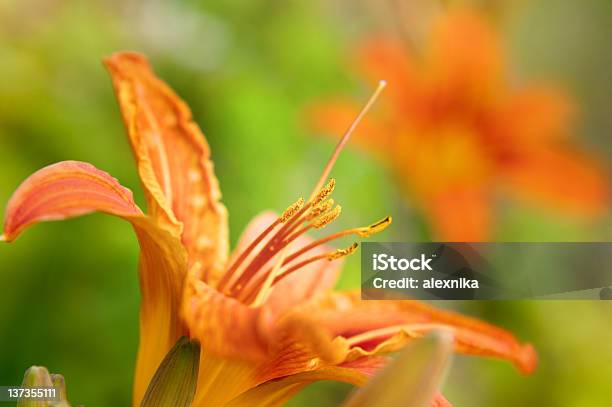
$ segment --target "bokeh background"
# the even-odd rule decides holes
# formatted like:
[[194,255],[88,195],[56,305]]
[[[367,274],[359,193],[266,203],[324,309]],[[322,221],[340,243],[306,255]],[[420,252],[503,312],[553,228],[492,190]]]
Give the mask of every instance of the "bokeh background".
[[[229,210],[233,242],[250,218],[267,207],[280,210],[311,189],[334,144],[329,138],[318,137],[305,125],[304,106],[333,94],[344,94],[362,102],[374,87],[356,75],[349,56],[362,38],[394,27],[394,0],[296,1],[121,1],[3,0],[0,7],[0,211],[21,181],[38,168],[65,159],[88,161],[114,175],[144,202],[109,80],[100,59],[116,50],[131,49],[147,53],[159,74],[188,101],[211,146],[225,202]],[[26,368],[36,363],[66,376],[70,401],[88,406],[129,405],[138,332],[137,242],[128,223],[96,214],[62,223],[45,223],[28,231],[14,244],[0,246],[0,385],[19,384]],[[534,376],[522,377],[507,363],[457,356],[443,391],[456,406],[606,406],[612,401],[612,302],[552,301],[445,303],[444,307],[460,310],[505,327],[536,346],[542,362]],[[522,77],[551,80],[570,91],[582,112],[576,130],[578,142],[605,162],[612,164],[612,1],[606,0],[479,1],[503,38],[511,69]],[[390,213],[396,221],[380,240],[418,240],[430,238],[425,220],[404,199],[388,169],[370,155],[349,147],[333,172],[339,184],[336,195],[345,208],[336,228],[361,225]],[[495,241],[600,241],[612,238],[610,214],[586,223],[540,208],[505,200],[495,219]],[[333,383],[313,384],[289,404],[293,406],[336,406],[351,390],[350,386]],[[358,256],[350,258],[339,286],[344,288],[359,286]],[[419,14],[412,14],[412,22],[419,22]]]

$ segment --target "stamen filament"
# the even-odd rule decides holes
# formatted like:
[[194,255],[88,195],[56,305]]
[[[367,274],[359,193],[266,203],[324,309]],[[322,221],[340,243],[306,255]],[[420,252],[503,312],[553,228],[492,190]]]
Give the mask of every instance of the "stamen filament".
[[[300,235],[294,233],[289,239],[285,239],[286,236],[298,227],[304,222],[305,217],[303,216],[309,208],[317,206],[329,196],[333,191],[335,187],[335,181],[333,178],[329,180],[327,185],[320,190],[314,199],[303,205],[300,200],[289,207],[279,219],[279,221],[285,220],[284,224],[281,228],[270,240],[262,250],[251,262],[245,269],[229,291],[229,294],[235,294],[240,288],[245,286],[248,282],[257,272],[264,265],[281,249],[286,246],[292,241]],[[292,215],[288,221],[284,215],[290,211]],[[297,210],[293,207],[299,203],[301,208]],[[232,268],[230,273],[225,274],[233,274],[236,268]],[[300,230],[300,234],[304,233],[307,229]]]
[[309,223],[301,228],[294,232],[284,240],[288,242],[293,241],[305,233],[309,230],[313,228],[313,224]]
[[263,284],[255,284],[249,289],[243,290],[240,297],[237,298],[243,302],[243,303],[257,306],[263,303],[269,294],[274,281],[282,267],[287,253],[286,246],[279,254],[279,258],[271,270],[264,278]]
[[[297,227],[301,223],[297,223],[295,227],[287,232],[285,236],[289,236],[285,240],[289,242],[294,240],[305,233],[312,228],[321,229],[328,225],[328,224],[332,222],[339,216],[342,208],[338,205],[335,209],[322,214],[316,219],[294,232],[293,232]],[[309,217],[305,215],[304,220],[306,221]],[[289,233],[293,233],[290,236]]]
[[358,243],[355,242],[350,246],[344,249],[338,249],[332,252],[329,252],[314,256],[296,264],[285,271],[274,279],[273,284],[277,283],[291,274],[297,270],[302,268],[311,263],[321,260],[326,259],[329,261],[335,260],[349,255],[355,252],[358,247]]
[[256,238],[253,241],[240,255],[225,272],[218,285],[219,291],[222,291],[225,286],[229,281],[233,275],[235,271],[242,263],[258,244],[277,226],[282,222],[282,218],[283,217],[279,218],[269,226]]
[[292,227],[294,223],[299,226],[300,222],[295,223],[299,219],[301,219],[302,214],[310,208],[311,202],[304,205],[294,216],[283,224],[283,225],[269,241],[266,245],[245,268],[242,273],[229,290],[228,294],[233,295],[248,283],[248,282],[257,272],[265,264],[281,249],[291,242],[282,240],[288,230]]
[[[350,234],[365,236],[385,228],[390,222],[390,218],[382,221],[382,228],[375,224],[365,228],[352,229],[317,241],[286,258],[284,249],[293,241],[313,227],[322,228],[336,219],[340,213],[340,206],[330,210],[333,205],[333,200],[325,201],[333,191],[335,186],[335,181],[332,177],[324,188],[324,181],[329,175],[342,150],[357,126],[376,100],[386,85],[385,81],[381,80],[376,89],[359,113],[342,136],[335,148],[306,204],[302,198],[288,207],[283,214],[256,238],[238,257],[225,272],[217,287],[221,291],[225,291],[227,295],[236,296],[240,291],[240,299],[249,298],[262,292],[244,289],[258,273],[279,251],[283,250],[282,257],[271,270],[264,274],[263,281],[259,278],[256,282],[252,283],[255,287],[262,287],[261,282],[265,285],[270,274],[276,274],[279,268],[313,248],[330,240]],[[338,250],[334,252],[312,257],[291,267],[282,274],[274,277],[270,285],[274,284],[292,272],[309,263],[325,258],[331,260],[352,253],[357,247],[356,243],[349,248]],[[262,240],[281,224],[282,225],[250,262],[237,274],[239,268]],[[299,227],[305,222],[310,222],[307,226]],[[377,231],[369,231],[376,225]],[[255,297],[254,302],[260,297]]]
[[[300,214],[305,208],[303,198],[299,198],[295,203],[291,204],[275,222],[274,222],[261,234],[243,251],[240,256],[227,270],[218,286],[218,290],[222,291],[225,286],[229,281],[237,269],[247,257],[254,249],[274,228],[280,224],[284,224],[291,223],[295,216]],[[274,241],[274,238],[270,239]]]
[[300,256],[313,249],[321,245],[333,240],[350,235],[356,234],[362,237],[368,237],[383,230],[392,223],[392,218],[388,216],[377,222],[365,227],[355,228],[342,231],[314,241],[287,257],[285,261],[285,265],[289,263]]
[[380,80],[376,89],[370,97],[362,109],[347,129],[339,141],[334,150],[321,175],[319,180],[315,186],[309,199],[313,199],[314,197],[323,185],[324,181],[329,175],[342,150],[357,126],[374,103],[386,85],[386,81]]

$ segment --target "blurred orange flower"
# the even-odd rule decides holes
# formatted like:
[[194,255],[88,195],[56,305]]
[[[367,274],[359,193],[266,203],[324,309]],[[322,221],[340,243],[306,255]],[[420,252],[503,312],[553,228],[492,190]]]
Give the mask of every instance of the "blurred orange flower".
[[[385,354],[399,349],[415,338],[440,329],[452,332],[456,351],[511,360],[524,374],[536,367],[536,355],[531,345],[520,343],[511,333],[477,320],[431,307],[418,301],[361,301],[357,292],[331,292],[340,271],[340,258],[354,252],[358,244],[335,250],[326,243],[344,236],[367,237],[384,229],[392,222],[388,217],[369,226],[349,229],[314,241],[305,232],[326,227],[340,215],[340,209],[330,197],[336,182],[332,179],[307,200],[299,199],[280,215],[265,211],[248,225],[232,255],[228,255],[227,211],[220,201],[220,192],[205,138],[193,120],[186,104],[152,72],[146,60],[138,54],[118,53],[105,62],[111,74],[147,200],[146,214],[134,203],[131,192],[110,175],[85,162],[65,161],[40,169],[21,184],[9,201],[2,239],[11,242],[29,225],[46,220],[63,219],[98,211],[118,216],[132,223],[140,244],[140,280],[142,299],[140,318],[140,340],[134,388],[134,405],[138,405],[162,359],[182,335],[194,338],[201,342],[200,367],[194,406],[277,406],[308,384],[317,380],[337,380],[361,385],[388,360]],[[434,405],[448,405],[442,396],[438,395]]]
[[[368,41],[360,47],[358,64],[368,78],[388,80],[390,86],[382,108],[365,120],[355,136],[362,147],[377,154],[392,167],[402,188],[419,206],[430,223],[434,238],[452,241],[479,241],[488,239],[492,231],[492,208],[495,194],[499,191],[573,214],[590,217],[603,211],[607,203],[607,181],[598,163],[573,145],[568,137],[574,112],[571,100],[557,89],[540,85],[520,87],[511,85],[506,70],[503,51],[497,34],[484,17],[468,9],[454,9],[436,20],[420,53],[413,51],[403,42],[387,38]],[[338,132],[358,108],[350,102],[340,100],[315,105],[311,113],[315,126],[323,131]]]

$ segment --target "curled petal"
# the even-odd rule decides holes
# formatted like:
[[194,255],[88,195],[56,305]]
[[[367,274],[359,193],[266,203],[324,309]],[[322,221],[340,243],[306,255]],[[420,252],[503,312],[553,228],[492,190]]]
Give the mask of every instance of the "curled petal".
[[98,211],[121,217],[132,223],[138,238],[141,250],[139,271],[142,295],[140,319],[140,344],[136,372],[134,395],[135,403],[139,402],[152,376],[166,353],[186,331],[178,317],[186,265],[186,256],[178,236],[167,230],[142,213],[133,201],[131,192],[106,173],[87,163],[72,161],[65,161],[43,168],[24,181],[8,203],[4,233],[5,240],[11,241],[28,226],[40,221],[64,219]]
[[149,213],[159,221],[182,232],[181,238],[189,254],[191,263],[199,262],[205,270],[204,277],[213,280],[226,259],[228,246],[227,216],[225,207],[219,202],[221,196],[210,158],[210,149],[200,129],[193,121],[191,112],[186,104],[163,81],[156,77],[144,56],[125,52],[112,55],[105,63],[111,75],[123,117],[138,166],[138,170],[146,192],[149,206]]
[[421,337],[433,330],[449,330],[455,338],[455,349],[459,352],[476,355],[501,358],[510,361],[523,373],[531,373],[537,365],[537,356],[531,344],[521,344],[510,332],[478,320],[449,311],[440,310],[418,301],[361,301],[358,292],[337,293],[303,308],[300,312],[306,313],[320,326],[327,330],[331,337],[343,339],[350,349],[345,360],[349,361],[363,357],[397,350],[415,338]]
[[10,241],[16,238],[27,226],[40,221],[65,219],[97,211],[103,212],[123,217],[138,216],[143,215],[133,200],[131,191],[121,186],[113,177],[90,164],[76,161],[64,161],[41,169],[25,180],[14,193],[7,206],[5,223],[3,233],[6,241]]

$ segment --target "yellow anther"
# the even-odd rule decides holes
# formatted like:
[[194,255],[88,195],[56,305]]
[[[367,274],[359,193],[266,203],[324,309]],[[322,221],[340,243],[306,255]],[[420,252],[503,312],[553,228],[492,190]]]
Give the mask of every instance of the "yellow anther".
[[318,218],[313,221],[312,226],[315,228],[319,229],[323,228],[336,219],[337,219],[341,212],[341,206],[339,205],[333,209],[322,215]]
[[321,189],[314,198],[312,204],[313,207],[318,205],[319,204],[329,196],[333,191],[335,187],[336,182],[334,178],[330,178],[326,186]]
[[355,242],[350,246],[346,248],[337,250],[328,254],[327,259],[331,261],[332,260],[338,259],[349,255],[355,252],[358,248],[359,244]]
[[310,210],[305,217],[305,221],[310,221],[318,217],[322,214],[327,212],[332,208],[334,204],[334,200],[332,199],[328,199],[328,200],[321,203],[315,207]]
[[304,205],[304,200],[303,198],[299,198],[296,202],[290,205],[283,213],[280,218],[280,222],[283,223],[285,222],[294,216],[297,212],[301,210]]
[[366,238],[371,236],[382,231],[388,227],[392,223],[392,219],[389,215],[383,219],[372,224],[366,227],[360,228],[356,231],[359,236]]

